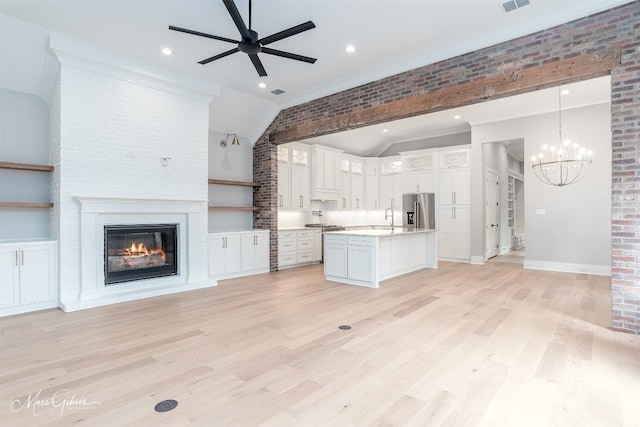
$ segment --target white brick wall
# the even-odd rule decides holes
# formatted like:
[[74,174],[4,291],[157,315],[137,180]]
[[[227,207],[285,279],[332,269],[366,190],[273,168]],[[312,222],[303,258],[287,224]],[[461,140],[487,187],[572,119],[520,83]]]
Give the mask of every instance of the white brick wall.
[[[167,89],[161,85],[153,86],[143,79],[139,82],[131,80],[130,73],[125,78],[63,63],[61,67],[58,102],[54,102],[52,117],[52,129],[59,128],[58,136],[52,131],[52,161],[56,168],[52,185],[55,202],[54,222],[59,229],[60,257],[60,300],[75,300],[79,298],[81,274],[80,231],[80,205],[75,197],[181,200],[197,200],[203,202],[199,228],[204,231],[198,240],[198,255],[203,271],[207,271],[207,208],[208,101]],[[162,165],[161,157],[170,158],[166,167]]]

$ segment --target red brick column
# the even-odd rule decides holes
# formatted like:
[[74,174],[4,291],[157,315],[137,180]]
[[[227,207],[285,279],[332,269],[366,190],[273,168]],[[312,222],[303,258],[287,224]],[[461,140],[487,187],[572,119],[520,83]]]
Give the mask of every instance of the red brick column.
[[[612,72],[612,143],[613,147],[612,182],[612,275],[612,329],[621,331],[640,334],[640,40],[623,48],[622,54],[621,67]],[[636,21],[635,30],[640,32],[640,17]]]

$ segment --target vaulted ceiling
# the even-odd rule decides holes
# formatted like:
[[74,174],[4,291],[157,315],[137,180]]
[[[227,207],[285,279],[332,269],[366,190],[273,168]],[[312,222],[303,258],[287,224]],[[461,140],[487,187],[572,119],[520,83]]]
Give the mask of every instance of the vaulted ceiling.
[[[507,13],[503,7],[504,0],[257,0],[252,4],[252,28],[263,37],[310,20],[315,23],[316,28],[273,43],[269,47],[317,58],[315,65],[270,55],[259,54],[269,76],[260,78],[247,55],[239,52],[202,66],[197,62],[232,48],[234,44],[168,30],[169,24],[238,40],[238,31],[221,0],[0,0],[0,12],[4,15],[1,28],[2,88],[46,95],[47,50],[49,34],[61,34],[140,63],[142,69],[157,70],[213,83],[221,87],[221,95],[212,105],[211,129],[222,132],[233,131],[255,141],[279,110],[371,81],[508,40],[630,2],[626,0],[530,0],[529,4]],[[248,0],[236,0],[238,10],[248,24]],[[353,53],[344,52],[347,44],[353,44],[356,49]],[[163,55],[160,50],[167,47],[173,51],[173,55]],[[285,92],[279,95],[271,93],[276,88]],[[257,87],[261,81],[266,88]]]

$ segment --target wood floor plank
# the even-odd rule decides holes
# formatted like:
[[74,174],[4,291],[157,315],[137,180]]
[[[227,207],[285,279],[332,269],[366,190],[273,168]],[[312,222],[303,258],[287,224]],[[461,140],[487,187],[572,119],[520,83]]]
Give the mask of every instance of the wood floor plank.
[[[372,289],[324,281],[322,264],[224,281],[215,287],[66,314],[57,309],[0,318],[0,425],[20,426],[117,425],[188,426],[430,426],[597,425],[640,426],[637,397],[640,393],[640,337],[610,331],[610,281],[606,277],[522,269],[522,253],[492,259],[483,266],[444,262],[435,270],[423,270],[382,282],[380,288]],[[58,419],[50,417],[58,408],[51,406],[52,396],[60,390],[100,403],[94,408],[70,407]],[[175,410],[157,413],[153,406],[165,398],[179,401]],[[13,407],[38,393],[38,406]],[[350,330],[338,330],[339,325],[350,325]]]

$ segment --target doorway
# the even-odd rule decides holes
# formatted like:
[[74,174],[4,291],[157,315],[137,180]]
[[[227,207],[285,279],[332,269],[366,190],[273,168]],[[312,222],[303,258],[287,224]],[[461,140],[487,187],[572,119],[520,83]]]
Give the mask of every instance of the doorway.
[[498,172],[488,167],[485,171],[485,261],[496,256],[500,254],[500,215],[499,190],[500,186]]

